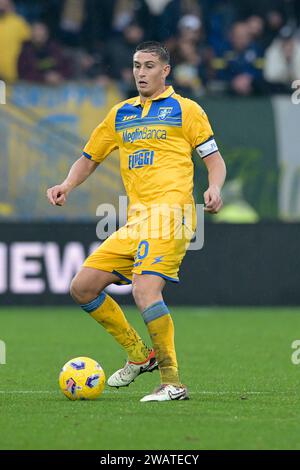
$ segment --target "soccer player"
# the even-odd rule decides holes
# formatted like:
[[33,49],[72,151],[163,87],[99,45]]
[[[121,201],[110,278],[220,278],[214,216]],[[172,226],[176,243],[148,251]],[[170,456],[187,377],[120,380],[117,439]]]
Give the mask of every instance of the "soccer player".
[[[166,79],[170,72],[169,53],[163,45],[153,41],[139,44],[133,57],[133,73],[139,96],[122,102],[113,107],[104,120],[94,131],[84,149],[83,154],[73,165],[65,181],[47,190],[48,201],[53,205],[63,205],[70,191],[85,181],[104,159],[115,149],[119,148],[121,173],[129,201],[127,223],[104,241],[86,260],[82,268],[73,279],[71,286],[71,294],[74,300],[112,335],[127,353],[128,359],[124,367],[116,371],[108,380],[108,385],[117,388],[129,385],[138,375],[159,368],[161,385],[150,394],[142,398],[141,402],[154,401],[183,400],[188,398],[188,389],[180,380],[174,342],[174,327],[171,315],[162,295],[166,281],[178,282],[178,270],[196,226],[193,192],[193,166],[191,154],[194,148],[207,166],[209,186],[204,195],[206,211],[217,214],[222,205],[220,191],[224,183],[226,171],[224,162],[219,152],[206,114],[198,104],[175,93],[171,86],[166,86]],[[128,322],[121,308],[104,290],[111,283],[132,283],[133,297],[147,327],[152,343],[152,348],[146,346],[137,332]],[[162,218],[154,230],[148,231],[152,210],[162,206]],[[184,217],[182,209],[186,206],[191,208],[191,217]],[[162,236],[162,227],[169,224],[169,237]],[[184,225],[185,230],[183,236],[177,236]],[[166,207],[172,209],[172,218],[166,211]]]

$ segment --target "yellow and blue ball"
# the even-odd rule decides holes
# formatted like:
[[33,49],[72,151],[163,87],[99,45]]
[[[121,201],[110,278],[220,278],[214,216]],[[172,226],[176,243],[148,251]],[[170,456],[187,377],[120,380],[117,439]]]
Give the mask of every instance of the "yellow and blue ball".
[[93,359],[86,357],[79,357],[72,359],[65,364],[62,369],[59,376],[59,386],[65,396],[71,400],[92,400],[98,398],[104,389],[105,383],[105,374],[101,366]]

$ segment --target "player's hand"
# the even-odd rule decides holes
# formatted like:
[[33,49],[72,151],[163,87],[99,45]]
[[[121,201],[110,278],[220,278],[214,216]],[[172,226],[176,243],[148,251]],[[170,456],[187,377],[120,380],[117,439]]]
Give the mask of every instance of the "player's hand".
[[221,208],[223,204],[222,198],[221,197],[220,190],[218,186],[210,186],[204,194],[204,199],[205,205],[204,210],[208,212],[213,214],[218,213]]
[[54,206],[63,206],[65,203],[67,198],[68,192],[67,188],[63,185],[57,185],[47,190],[47,197],[50,204]]

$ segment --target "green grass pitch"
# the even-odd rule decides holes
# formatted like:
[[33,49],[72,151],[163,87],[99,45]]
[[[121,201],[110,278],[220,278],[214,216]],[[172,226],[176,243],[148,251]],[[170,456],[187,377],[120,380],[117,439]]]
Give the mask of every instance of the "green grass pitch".
[[[126,389],[110,390],[107,385],[101,397],[93,402],[67,400],[59,390],[57,380],[61,366],[69,359],[82,355],[91,357],[99,361],[108,376],[125,362],[125,354],[101,327],[78,308],[2,308],[0,310],[0,339],[6,343],[6,365],[0,365],[0,449],[97,449],[101,450],[126,449],[173,449],[300,449],[299,427],[300,419],[300,365],[293,365],[291,360],[293,340],[300,339],[300,309],[276,308],[171,308],[175,324],[177,352],[181,368],[182,381],[189,386],[191,400],[182,402],[140,403],[139,399],[159,384],[158,372],[144,374]],[[147,338],[146,329],[136,309],[129,307],[124,309],[133,325]]]

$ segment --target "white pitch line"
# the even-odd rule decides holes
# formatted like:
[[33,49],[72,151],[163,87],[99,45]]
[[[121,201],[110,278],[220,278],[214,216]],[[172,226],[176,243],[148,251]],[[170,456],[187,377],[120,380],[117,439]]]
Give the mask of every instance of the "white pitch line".
[[[194,391],[188,392],[192,395],[239,395],[243,396],[250,395],[257,395],[280,394],[287,394],[296,393],[296,391],[279,391],[273,390],[275,391]],[[0,390],[0,394],[56,394],[61,393],[59,390],[55,391],[39,390]],[[141,395],[149,393],[149,391],[138,391],[140,392],[134,391],[130,392],[129,390],[104,390],[103,394],[104,393],[108,393],[110,394],[114,393],[134,395]]]
[[54,394],[59,392],[60,391],[55,391],[37,390],[10,390],[4,391],[6,390],[0,390],[0,394]]

